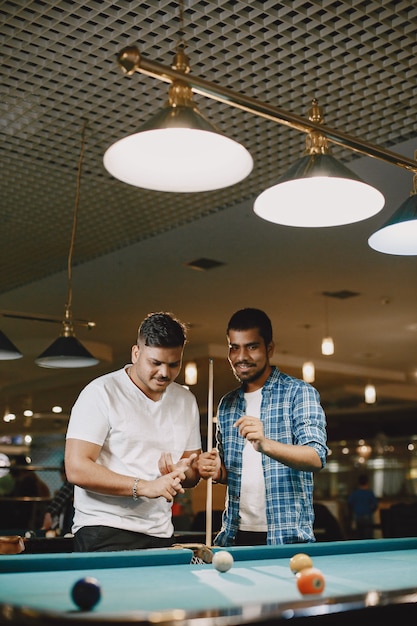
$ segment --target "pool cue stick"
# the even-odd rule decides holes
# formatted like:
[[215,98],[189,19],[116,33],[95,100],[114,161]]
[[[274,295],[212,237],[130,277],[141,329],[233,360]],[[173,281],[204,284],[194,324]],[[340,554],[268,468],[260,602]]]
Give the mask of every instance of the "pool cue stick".
[[[207,429],[207,451],[211,451],[213,446],[213,359],[209,357],[208,395],[208,420]],[[206,545],[210,547],[212,542],[212,479],[211,477],[205,482],[207,483],[206,488],[207,489],[206,496]]]

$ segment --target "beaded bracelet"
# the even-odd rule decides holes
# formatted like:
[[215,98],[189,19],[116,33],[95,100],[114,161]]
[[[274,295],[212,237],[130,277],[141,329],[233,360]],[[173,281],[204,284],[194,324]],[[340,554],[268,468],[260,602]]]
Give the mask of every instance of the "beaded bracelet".
[[132,496],[134,501],[137,501],[139,497],[137,491],[138,485],[140,481],[140,479],[136,478],[134,481],[132,489]]

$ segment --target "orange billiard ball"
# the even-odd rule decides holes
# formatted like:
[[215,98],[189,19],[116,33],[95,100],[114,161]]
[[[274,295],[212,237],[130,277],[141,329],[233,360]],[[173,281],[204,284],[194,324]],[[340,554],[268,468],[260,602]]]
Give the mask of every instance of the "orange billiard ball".
[[310,556],[304,553],[298,553],[293,556],[290,560],[290,567],[291,571],[295,574],[301,571],[306,568],[310,568],[313,567],[313,562]]
[[296,574],[296,578],[297,586],[300,592],[304,595],[315,594],[319,594],[323,592],[325,587],[325,580],[324,576],[320,570],[314,567],[310,567],[302,570]]

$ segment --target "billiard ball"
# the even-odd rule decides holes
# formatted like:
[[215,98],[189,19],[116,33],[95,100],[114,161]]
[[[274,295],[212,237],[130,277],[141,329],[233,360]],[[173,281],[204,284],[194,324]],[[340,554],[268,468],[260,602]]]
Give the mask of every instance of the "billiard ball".
[[31,530],[29,530],[25,532],[25,538],[29,538],[28,539],[36,537],[36,535],[35,531]]
[[99,582],[96,578],[90,577],[86,577],[79,580],[72,586],[71,595],[74,602],[80,609],[88,611],[92,609],[99,601],[101,597],[101,590]]
[[290,560],[290,567],[291,571],[295,574],[301,571],[306,568],[310,568],[313,567],[313,562],[310,556],[304,553],[298,553],[293,556]]
[[296,574],[296,579],[298,590],[304,595],[315,594],[319,594],[323,592],[325,587],[325,580],[324,576],[320,570],[311,566],[310,568],[305,568]]
[[233,566],[234,560],[232,555],[230,552],[223,550],[217,552],[213,555],[212,562],[214,568],[220,572],[226,572]]

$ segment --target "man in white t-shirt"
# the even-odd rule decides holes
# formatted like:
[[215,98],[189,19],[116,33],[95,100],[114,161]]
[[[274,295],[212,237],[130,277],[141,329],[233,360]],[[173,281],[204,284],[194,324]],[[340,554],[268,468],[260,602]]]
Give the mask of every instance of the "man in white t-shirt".
[[190,391],[174,382],[180,372],[186,338],[186,327],[170,313],[161,312],[148,315],[140,325],[137,343],[131,349],[131,364],[93,380],[81,392],[72,409],[66,437],[65,465],[68,480],[74,484],[74,518],[72,530],[75,536],[74,551],[107,551],[165,547],[173,544],[172,504],[175,496],[198,483],[199,475],[193,463],[201,451],[200,419],[196,399]]

